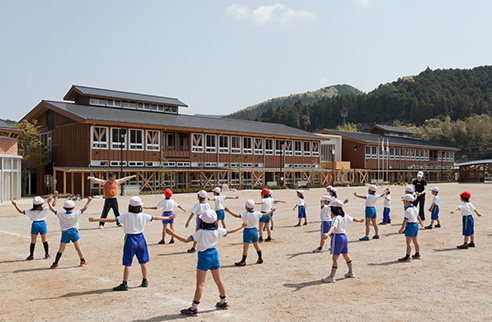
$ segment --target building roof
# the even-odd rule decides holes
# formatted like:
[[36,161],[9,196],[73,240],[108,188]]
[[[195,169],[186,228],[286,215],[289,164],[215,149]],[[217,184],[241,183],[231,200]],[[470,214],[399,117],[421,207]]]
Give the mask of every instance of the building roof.
[[380,129],[384,131],[396,133],[402,133],[412,135],[416,134],[417,133],[409,129],[385,125],[376,124],[367,131],[370,132],[371,132],[372,129],[376,128]]
[[31,114],[44,103],[48,104],[46,107],[62,113],[66,116],[75,118],[83,122],[93,122],[102,121],[132,124],[153,125],[159,127],[176,127],[220,131],[241,132],[251,134],[263,134],[305,138],[314,139],[321,139],[315,134],[281,124],[251,121],[223,118],[217,118],[188,115],[160,113],[145,111],[95,106],[53,101],[42,101],[27,117]]
[[0,131],[8,132],[12,132],[22,134],[23,132],[22,130],[10,125],[4,121],[0,120]]
[[492,159],[488,159],[486,160],[479,160],[471,161],[460,163],[455,164],[455,166],[462,167],[460,166],[477,165],[492,164]]
[[321,131],[325,131],[334,134],[341,135],[342,137],[359,141],[370,144],[377,144],[381,142],[381,138],[388,139],[390,145],[408,146],[417,147],[425,147],[438,149],[442,149],[452,151],[458,151],[459,149],[431,142],[416,138],[406,137],[391,137],[371,133],[363,132],[355,132],[343,131],[331,129],[324,129]]
[[175,106],[187,107],[189,106],[175,98],[171,98],[167,97],[151,95],[142,94],[120,91],[89,87],[77,85],[73,85],[67,93],[64,98],[64,100],[75,101],[75,96],[80,95],[98,97],[107,97],[117,99],[133,101],[150,102],[160,104],[170,105]]

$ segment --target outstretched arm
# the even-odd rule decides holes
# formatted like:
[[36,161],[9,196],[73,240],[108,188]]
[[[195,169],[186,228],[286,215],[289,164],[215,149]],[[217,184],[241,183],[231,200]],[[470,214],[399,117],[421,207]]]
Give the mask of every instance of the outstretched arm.
[[365,196],[359,195],[355,192],[354,193],[353,192],[354,196],[359,197],[357,198],[365,199]]
[[179,205],[178,204],[178,208],[184,212],[186,212],[186,209],[185,209]]
[[193,217],[194,215],[194,213],[192,212],[189,217],[185,224],[185,228],[188,228],[189,224],[189,223]]
[[299,206],[296,204],[293,209],[294,210]]
[[333,226],[331,226],[328,232],[322,236],[323,239],[327,239],[334,231],[335,227]]
[[362,222],[360,223],[365,222],[365,219],[363,218],[361,219],[353,218],[353,221],[356,222]]
[[50,196],[47,201],[47,203],[51,211],[56,214],[56,210],[51,203],[52,198]]
[[23,212],[17,205],[16,201],[14,200],[12,200],[12,204],[20,214],[23,214]]
[[53,202],[52,204],[54,208],[56,205],[58,195],[58,191],[55,191],[54,194]]
[[452,214],[454,214],[454,212],[458,211],[460,209],[458,206],[457,208],[449,212]]
[[481,217],[481,214],[476,210],[473,211],[477,214],[477,216]]
[[239,197],[237,196],[228,196],[225,198],[230,199],[239,199]]
[[104,180],[90,176],[87,177],[88,180],[93,181],[101,185],[104,185],[107,181],[108,180]]
[[227,208],[226,206],[224,210],[233,216],[237,218],[240,218],[240,215],[231,211],[228,207]]
[[287,202],[283,200],[279,200],[275,199],[274,201],[275,205],[277,203],[285,203]]
[[89,222],[105,222],[109,223],[116,222],[116,219],[114,218],[98,218],[90,217],[88,218]]
[[272,208],[270,211],[262,215],[262,217],[265,217],[273,213],[276,209],[277,208]]
[[136,175],[131,175],[133,176],[122,177],[124,178],[118,179],[115,181],[119,184],[121,184],[131,179],[136,177]]
[[171,215],[166,217],[158,216],[153,216],[153,219],[156,220],[170,220],[176,217],[176,215],[174,214]]
[[143,207],[143,209],[152,210],[156,210],[159,208],[155,207]]
[[89,196],[87,201],[85,205],[82,209],[82,212],[85,212],[87,209],[89,205],[93,198],[90,196]]
[[192,241],[194,240],[190,237],[186,238],[181,236],[177,234],[172,230],[170,228],[166,228],[166,233],[179,240],[185,243],[187,243]]
[[231,233],[237,232],[238,231],[242,229],[247,226],[247,221],[246,221],[242,223],[242,225],[233,229],[228,229],[228,234]]

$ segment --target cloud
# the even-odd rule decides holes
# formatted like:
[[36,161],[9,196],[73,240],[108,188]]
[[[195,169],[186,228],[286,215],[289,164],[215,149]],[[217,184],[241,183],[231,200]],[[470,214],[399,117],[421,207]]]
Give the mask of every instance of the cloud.
[[287,24],[295,22],[309,21],[313,21],[318,18],[310,12],[302,10],[296,10],[289,8],[282,4],[277,3],[277,4],[261,6],[255,9],[251,9],[247,7],[236,4],[231,5],[226,9],[226,13],[230,16],[240,21],[249,21],[257,25],[264,25],[271,22],[276,22],[282,24]]

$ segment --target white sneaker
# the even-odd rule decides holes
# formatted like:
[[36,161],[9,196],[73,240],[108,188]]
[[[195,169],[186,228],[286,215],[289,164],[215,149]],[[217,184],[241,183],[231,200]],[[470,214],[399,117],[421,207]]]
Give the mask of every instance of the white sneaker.
[[321,248],[315,248],[317,249],[313,250],[313,253],[322,253],[323,251],[323,249]]
[[322,279],[321,281],[324,283],[335,283],[336,281],[335,279],[330,277],[331,276],[327,276],[327,277]]
[[99,229],[103,229],[104,227],[105,226],[99,225]]
[[351,273],[347,273],[343,276],[346,278],[355,278],[355,274]]

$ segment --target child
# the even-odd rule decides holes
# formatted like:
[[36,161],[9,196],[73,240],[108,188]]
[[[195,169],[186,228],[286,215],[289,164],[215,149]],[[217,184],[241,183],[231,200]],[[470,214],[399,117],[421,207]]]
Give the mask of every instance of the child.
[[337,282],[334,278],[338,267],[338,259],[341,253],[342,254],[348,266],[348,271],[344,276],[347,278],[355,278],[352,266],[352,262],[348,254],[348,243],[346,234],[345,234],[348,223],[355,221],[356,222],[364,222],[364,219],[356,219],[344,213],[343,208],[343,202],[339,200],[332,201],[331,212],[334,217],[329,231],[323,235],[323,239],[327,239],[329,235],[331,238],[331,251],[333,263],[332,266],[331,274],[325,278],[321,279],[323,283],[333,283]]
[[[189,225],[189,223],[194,215],[196,215],[196,231],[198,231],[200,226],[200,217],[206,210],[210,209],[210,207],[208,203],[206,203],[207,192],[203,190],[200,190],[197,194],[197,196],[199,203],[195,204],[187,221],[185,225],[186,229]],[[193,246],[189,249],[186,251],[189,253],[194,253],[196,250],[197,241],[193,241]]]
[[370,224],[372,223],[374,228],[375,234],[372,239],[379,239],[378,230],[376,219],[377,212],[375,207],[377,200],[386,194],[386,190],[382,195],[376,194],[377,188],[375,185],[370,185],[368,188],[368,195],[365,196],[359,195],[354,191],[354,196],[366,200],[365,216],[366,230],[366,235],[358,239],[361,241],[369,241]]
[[391,197],[390,195],[391,191],[391,187],[390,189],[389,187],[385,189],[386,195],[384,195],[383,200],[384,205],[383,214],[383,220],[380,224],[380,225],[384,225],[392,223],[391,222],[390,214],[391,202]]
[[405,194],[409,194],[413,196],[414,196],[415,193],[413,187],[409,186],[406,186],[404,192],[405,190]]
[[143,233],[145,224],[154,220],[169,220],[174,218],[174,214],[167,217],[151,216],[142,212],[143,208],[143,202],[139,197],[133,196],[129,201],[128,212],[113,219],[105,218],[97,218],[89,217],[90,222],[110,222],[122,223],[125,234],[123,254],[123,261],[124,269],[123,280],[121,284],[113,288],[114,291],[128,291],[128,281],[130,269],[135,254],[141,267],[142,275],[142,282],[140,287],[148,287],[146,262],[149,262],[148,248]]
[[[269,189],[265,188],[260,192],[261,202],[254,203],[257,205],[261,205],[261,213],[266,213],[271,210],[273,205],[277,203],[287,203],[282,200],[274,200],[272,197],[272,193]],[[271,235],[271,230],[273,230],[273,212],[268,216],[264,216],[259,219],[259,243],[263,242],[263,231],[267,230],[268,237],[264,241],[269,242],[272,240]]]
[[258,232],[256,227],[258,223],[259,218],[267,216],[271,214],[276,208],[269,209],[271,210],[266,213],[254,212],[255,202],[250,199],[245,202],[245,208],[246,212],[239,214],[234,213],[226,207],[225,211],[237,218],[242,218],[244,222],[248,222],[243,232],[243,255],[241,261],[234,264],[237,266],[246,266],[246,260],[250,243],[252,243],[257,252],[258,256],[257,264],[263,263],[262,254],[261,250],[258,244]]
[[300,227],[301,225],[302,218],[304,218],[304,224],[302,225],[307,225],[306,207],[307,207],[304,200],[304,191],[302,190],[297,190],[297,195],[298,199],[296,204],[293,209],[294,211],[298,206],[298,224],[295,225],[295,227]]
[[431,213],[431,221],[430,225],[425,227],[425,229],[432,229],[433,224],[435,220],[437,221],[437,225],[435,225],[435,228],[439,228],[441,227],[439,217],[439,203],[440,199],[438,195],[439,191],[439,188],[435,187],[431,189],[432,196],[433,195],[434,196],[432,201],[431,208],[430,206],[429,210]]
[[229,230],[222,228],[218,228],[217,213],[208,208],[200,217],[200,229],[187,238],[183,237],[168,228],[168,233],[177,239],[185,243],[193,241],[197,241],[198,258],[197,269],[197,285],[191,307],[181,310],[181,314],[187,316],[197,316],[198,308],[202,295],[207,272],[209,269],[218,288],[220,297],[220,301],[216,303],[216,308],[225,310],[229,308],[224,284],[221,279],[220,270],[220,265],[218,255],[216,248],[221,237],[227,236],[229,233],[233,233],[238,231],[247,225],[246,221],[239,227]]
[[313,253],[322,253],[323,251],[323,247],[325,243],[325,238],[323,238],[324,234],[325,234],[330,230],[332,223],[330,204],[332,201],[330,196],[324,195],[321,199],[321,208],[320,212],[321,226],[321,237],[319,247],[314,250],[313,249]]
[[[31,229],[31,233],[30,254],[25,260],[34,260],[34,251],[37,239],[37,235],[40,234],[42,242],[44,247],[45,253],[45,259],[50,258],[49,250],[49,246],[47,240],[47,226],[45,221],[48,215],[49,211],[49,207],[43,207],[43,201],[42,197],[38,196],[33,199],[33,207],[28,210],[21,210],[17,205],[16,201],[12,200],[12,204],[20,214],[25,214],[30,218],[32,222]],[[56,204],[56,199],[58,194],[56,191],[54,197],[55,198],[53,203]]]
[[[463,203],[454,210],[450,212],[452,214],[459,210],[461,211],[463,227],[464,244],[456,247],[462,249],[467,249],[470,247],[475,247],[474,238],[474,221],[472,215],[474,211],[480,218],[481,215],[474,207],[472,203],[468,200],[471,198],[471,194],[466,191],[460,194],[460,198]],[[470,243],[468,243],[469,237],[470,239]]]
[[[54,269],[58,268],[59,261],[67,244],[72,241],[80,259],[80,266],[86,266],[86,262],[83,255],[79,240],[80,238],[78,234],[79,224],[79,218],[81,214],[86,211],[93,197],[88,197],[87,203],[85,205],[80,211],[72,212],[75,207],[74,202],[70,200],[65,201],[63,208],[65,211],[64,213],[56,210],[51,203],[51,196],[48,200],[48,205],[51,211],[58,217],[62,234],[59,249],[56,255],[55,261],[50,268]],[[55,191],[55,196],[58,194]]]
[[412,249],[411,244],[413,242],[415,249],[415,254],[411,256],[412,259],[420,259],[419,246],[417,239],[418,229],[418,223],[423,227],[422,219],[420,218],[418,209],[413,205],[414,199],[413,195],[407,194],[402,199],[405,209],[404,220],[401,227],[399,231],[400,234],[405,233],[406,241],[406,256],[402,258],[398,259],[398,261],[403,262],[410,261],[410,255]]
[[226,228],[225,221],[224,205],[224,201],[227,199],[237,199],[240,197],[236,196],[232,197],[222,196],[220,194],[221,190],[218,186],[212,190],[212,191],[214,195],[214,198],[208,198],[209,201],[214,200],[215,202],[215,211],[217,214],[217,219],[221,221],[223,228]]
[[[162,208],[162,216],[167,217],[173,215],[173,209],[178,208],[185,212],[187,211],[179,205],[173,200],[171,198],[173,194],[171,189],[167,188],[165,191],[165,199],[161,201],[154,207],[143,207],[143,209],[152,209],[156,210]],[[162,239],[157,244],[165,244],[166,229],[168,224],[170,225],[170,229],[174,231],[174,217],[169,220],[163,220],[162,223],[163,224]],[[173,244],[175,240],[171,237],[169,244]]]

